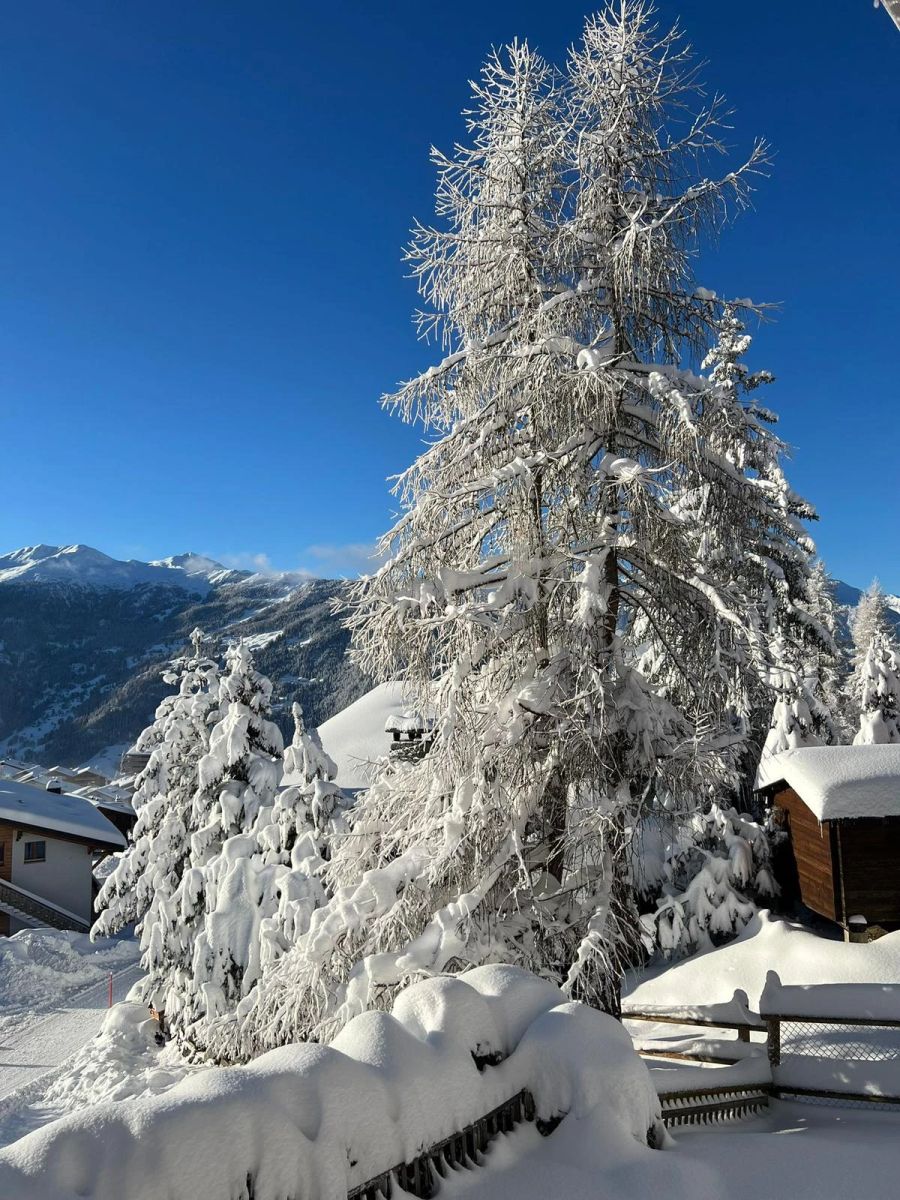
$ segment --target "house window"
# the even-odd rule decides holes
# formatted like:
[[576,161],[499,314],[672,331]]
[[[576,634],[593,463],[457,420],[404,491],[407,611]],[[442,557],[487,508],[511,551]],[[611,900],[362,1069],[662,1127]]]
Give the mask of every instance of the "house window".
[[26,842],[24,848],[24,863],[44,862],[46,859],[46,841],[38,841]]
[[0,865],[5,864],[5,843],[0,843]]

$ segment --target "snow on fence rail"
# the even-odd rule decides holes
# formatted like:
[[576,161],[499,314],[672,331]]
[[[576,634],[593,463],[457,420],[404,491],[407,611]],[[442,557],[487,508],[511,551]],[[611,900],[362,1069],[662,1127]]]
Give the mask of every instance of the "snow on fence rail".
[[751,1032],[766,1033],[766,1025],[758,1014],[751,1011],[746,993],[738,988],[730,1001],[701,1008],[696,1006],[670,1007],[645,1006],[641,1008],[625,1006],[622,1011],[623,1020],[684,1027],[712,1028],[737,1031],[737,1041],[719,1041],[680,1039],[675,1043],[662,1046],[650,1039],[634,1038],[639,1053],[647,1057],[662,1057],[689,1061],[728,1064],[739,1061],[750,1054]]
[[[463,1167],[477,1165],[479,1156],[499,1134],[510,1132],[517,1124],[535,1119],[535,1102],[529,1091],[524,1090],[464,1129],[438,1143],[409,1163],[401,1164],[352,1190],[348,1194],[347,1200],[391,1200],[395,1181],[402,1194],[409,1194],[427,1200],[435,1194],[438,1179],[445,1177],[448,1171]],[[552,1132],[552,1123],[539,1123],[542,1132]]]
[[775,972],[768,973],[759,1008],[767,1027],[767,1050],[773,1078],[773,1095],[780,1096],[814,1097],[880,1105],[891,1108],[900,1107],[900,985],[867,983],[824,985],[783,985]]

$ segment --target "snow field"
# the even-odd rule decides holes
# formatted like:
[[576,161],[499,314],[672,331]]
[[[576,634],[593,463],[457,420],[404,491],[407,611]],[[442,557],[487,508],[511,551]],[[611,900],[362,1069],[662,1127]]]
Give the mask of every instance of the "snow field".
[[775,970],[784,985],[855,984],[896,984],[900,979],[900,930],[866,944],[847,944],[821,937],[798,924],[776,918],[763,909],[732,942],[667,966],[630,974],[626,986],[626,1007],[644,1011],[707,1012],[713,1005],[723,1020],[746,1020],[746,1000],[751,1010],[758,1013],[769,970]]
[[[566,1000],[559,991],[512,966],[490,966],[454,978],[423,981],[402,992],[392,1013],[368,1012],[350,1022],[331,1046],[300,1044],[274,1050],[244,1067],[213,1068],[181,1082],[163,1095],[103,1104],[68,1116],[0,1151],[0,1194],[7,1200],[159,1200],[224,1200],[245,1195],[248,1176],[253,1179],[254,1200],[284,1200],[285,1195],[344,1200],[348,1189],[414,1156],[526,1088],[534,1095],[538,1117],[590,1118],[621,1151],[626,1142],[645,1146],[648,1129],[660,1127],[658,1102],[647,1069],[634,1052],[628,1035],[612,1017]],[[143,1037],[136,1014],[125,1012],[110,1021],[125,1040]],[[512,1051],[500,1064],[479,1071],[472,1054],[501,1047]]]

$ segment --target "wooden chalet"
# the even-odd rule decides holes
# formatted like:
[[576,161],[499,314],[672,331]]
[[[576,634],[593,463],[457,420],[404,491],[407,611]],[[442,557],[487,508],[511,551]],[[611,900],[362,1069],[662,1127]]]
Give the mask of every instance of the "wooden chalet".
[[869,924],[889,929],[900,928],[900,745],[797,748],[774,756],[761,764],[756,787],[770,808],[775,822],[787,835],[786,852],[782,857],[779,882],[788,893],[793,889],[807,908],[847,928],[853,917],[864,917]]

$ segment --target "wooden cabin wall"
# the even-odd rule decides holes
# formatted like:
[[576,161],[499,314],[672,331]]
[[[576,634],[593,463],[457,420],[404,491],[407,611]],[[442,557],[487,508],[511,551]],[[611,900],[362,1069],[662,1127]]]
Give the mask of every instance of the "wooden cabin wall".
[[792,788],[785,788],[775,793],[773,806],[786,814],[798,873],[802,901],[808,908],[832,920],[841,920],[840,903],[836,903],[829,822],[820,822]]
[[839,862],[843,880],[846,916],[864,915],[870,924],[895,925],[900,922],[900,818],[861,819],[834,821],[836,840],[839,846]]

